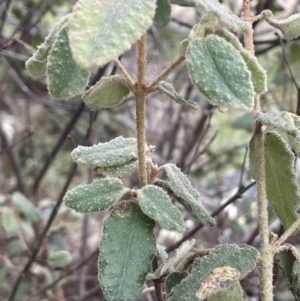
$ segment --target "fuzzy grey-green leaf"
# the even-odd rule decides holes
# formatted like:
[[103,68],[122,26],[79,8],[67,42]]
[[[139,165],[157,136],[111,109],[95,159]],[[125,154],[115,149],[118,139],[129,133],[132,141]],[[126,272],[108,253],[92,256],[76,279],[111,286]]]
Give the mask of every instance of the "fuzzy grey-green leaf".
[[[168,164],[164,165],[169,181],[167,184],[168,187],[169,185],[170,193],[175,195],[176,200],[182,204],[185,208],[187,210],[193,215],[193,217],[204,224],[208,224],[213,226],[217,224],[215,221],[207,212],[202,206],[199,200],[200,197],[198,191],[193,188],[191,184],[186,175],[183,174],[179,168],[175,164]],[[166,188],[167,192],[168,190],[167,186]]]
[[162,189],[156,186],[152,185],[147,185],[141,189],[137,191],[137,199],[142,211],[148,216],[159,223],[161,227],[167,230],[181,232],[185,231],[185,225],[182,216],[180,212],[172,203],[169,197],[166,192]]
[[5,231],[8,236],[11,235],[18,233],[18,226],[17,221],[15,217],[13,209],[6,207],[5,206],[2,210],[2,215],[1,217],[2,221],[2,225]]
[[130,49],[131,45],[141,37],[152,24],[152,20],[155,14],[156,0],[108,0],[104,1],[84,0],[78,0],[73,10],[73,16],[70,21],[70,33],[69,31],[70,43],[74,58],[82,68],[90,69],[101,66],[117,57],[125,51]]
[[134,159],[123,165],[119,165],[110,167],[99,167],[95,168],[95,171],[102,174],[110,176],[115,176],[119,177],[127,174],[132,171],[137,167],[138,161]]
[[102,77],[99,82],[98,82],[85,93],[82,98],[86,105],[93,104],[97,105],[99,107],[103,108],[107,108],[115,106],[121,103],[126,96],[131,92],[127,85],[124,79],[121,75],[116,75],[114,76],[106,77]]
[[154,19],[158,24],[162,26],[166,26],[170,21],[171,17],[170,16],[171,10],[171,6],[169,0],[157,0],[157,5],[155,14]]
[[164,81],[160,81],[158,86],[159,90],[165,94],[171,99],[172,99],[176,102],[189,107],[196,110],[198,109],[198,107],[197,103],[191,100],[187,100],[175,91],[175,90],[172,84]]
[[271,25],[276,28],[280,29],[284,36],[287,40],[291,40],[298,37],[300,34],[300,13],[299,13],[292,15],[286,19],[280,20],[277,19],[270,10],[266,10],[262,12],[262,14],[265,20]]
[[242,45],[236,37],[236,36],[232,34],[232,33],[225,29],[220,29],[215,32],[218,36],[219,36],[223,38],[235,48],[240,54],[244,60],[246,64],[248,69],[251,73],[251,80],[253,84],[254,89],[256,93],[261,94],[265,93],[267,90],[267,78],[265,70],[261,67],[256,58],[256,57],[250,54],[249,51],[245,50]]
[[143,214],[138,205],[131,203],[121,205],[113,211],[104,224],[102,239],[100,245],[99,268],[99,280],[105,296],[108,301],[132,301],[137,299],[142,291],[146,274],[151,270],[151,262],[155,254],[156,248],[155,238],[153,234],[154,221]]
[[299,278],[300,272],[300,255],[296,248],[293,246],[288,244],[284,244],[284,250],[280,251],[275,257],[278,265],[282,271],[283,275],[283,277],[294,296],[296,301],[300,301],[300,276]]
[[216,268],[229,267],[238,271],[239,273],[239,279],[243,278],[251,271],[255,268],[259,253],[255,248],[247,245],[243,245],[239,246],[235,244],[222,244],[224,245],[219,245],[208,255],[204,257],[195,259],[192,271],[186,278],[182,280],[180,284],[176,285],[167,296],[166,301],[176,301],[180,300],[199,301],[199,299],[196,295],[205,279],[212,274],[212,273]]
[[194,1],[198,7],[199,6],[205,13],[212,12],[218,14],[220,18],[220,26],[225,27],[236,32],[244,32],[248,33],[251,32],[251,28],[247,22],[242,20],[231,12],[228,7],[222,4],[217,0],[194,0]]
[[215,35],[209,35],[204,39],[195,38],[191,41],[187,49],[186,58],[191,78],[196,87],[205,95],[212,104],[220,106],[222,108],[229,108],[239,110],[248,111],[252,110],[254,98],[254,88],[251,79],[251,74],[246,65],[245,61],[237,50],[229,43],[224,39]]
[[83,164],[89,167],[101,167],[99,168],[107,167],[111,167],[120,166],[128,163],[134,160],[137,160],[137,143],[135,138],[125,138],[121,136],[107,142],[87,147],[85,146],[79,146],[73,150],[71,154],[72,158],[75,162],[79,164]]
[[254,111],[256,112],[253,112],[254,117],[262,124],[267,126],[271,126],[275,128],[277,128],[293,136],[296,136],[297,132],[297,129],[280,116],[277,116],[273,114],[269,113],[263,113],[258,111]]
[[65,250],[60,250],[62,251],[58,251],[50,255],[47,261],[49,265],[53,266],[54,267],[63,267],[67,265],[71,262],[72,258],[70,253],[69,252]]
[[67,15],[59,21],[45,39],[44,43],[39,46],[36,52],[30,59],[26,61],[26,67],[30,74],[34,77],[43,76],[46,72],[47,59],[50,51],[55,41],[56,36],[60,30],[68,21],[71,15]]
[[[284,227],[286,229],[297,219],[297,215],[295,211],[300,202],[300,197],[298,193],[298,187],[294,170],[294,154],[289,150],[287,145],[277,133],[273,132],[269,132],[265,134],[265,159],[266,181],[266,190],[269,203],[271,204]],[[253,138],[250,144],[250,152],[249,154],[251,171],[254,178],[255,176],[255,147]]]
[[71,51],[69,46],[68,35],[68,24],[65,24],[61,29],[57,35],[55,42],[50,52],[47,66],[48,82],[48,87],[50,94],[54,97],[58,99],[62,99],[69,98],[82,93],[87,85],[89,77],[89,72],[81,68],[73,59]]
[[73,209],[78,212],[85,213],[106,210],[110,207],[116,202],[125,194],[130,190],[123,187],[121,180],[114,178],[104,178],[106,179],[96,180],[92,184],[81,185],[73,189],[68,191],[64,198],[64,201],[67,206]]

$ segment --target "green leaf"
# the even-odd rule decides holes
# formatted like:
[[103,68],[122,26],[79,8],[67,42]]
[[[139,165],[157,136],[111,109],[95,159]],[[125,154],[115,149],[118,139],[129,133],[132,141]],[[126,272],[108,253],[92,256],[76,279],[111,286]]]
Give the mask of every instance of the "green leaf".
[[84,68],[89,69],[101,66],[116,58],[125,51],[130,49],[132,44],[138,40],[147,30],[151,26],[153,18],[155,14],[156,0],[109,0],[105,1],[83,0],[79,0],[73,10],[73,16],[70,21],[70,28],[69,37],[74,59]]
[[291,40],[298,37],[300,34],[300,13],[292,15],[286,19],[282,20],[278,20],[273,14],[270,10],[264,10],[262,13],[264,19],[271,25],[276,28],[280,29],[284,36],[287,40]]
[[33,205],[31,201],[27,199],[24,195],[19,192],[14,192],[12,195],[12,201],[14,205],[15,208],[21,213],[30,221],[34,222],[39,220],[41,216],[41,215],[38,209]]
[[172,194],[174,194],[177,201],[181,203],[193,216],[195,218],[200,222],[204,224],[208,224],[213,226],[217,224],[215,221],[207,212],[202,206],[199,200],[200,197],[198,191],[193,188],[191,184],[186,175],[182,173],[180,169],[174,164],[165,164],[165,170],[169,179],[170,180],[168,184]]
[[92,184],[81,185],[73,189],[68,191],[64,198],[64,202],[65,202],[67,206],[75,210],[75,211],[84,213],[91,212],[106,210],[119,200],[119,199],[130,190],[123,187],[121,180],[114,178],[104,178],[106,179],[96,180]]
[[147,275],[147,280],[151,280],[159,278],[164,275],[168,273],[177,269],[185,259],[187,255],[194,246],[195,242],[195,238],[190,241],[185,241],[185,242],[181,244],[181,246],[174,251],[173,255],[168,258],[165,262],[160,265],[158,269],[154,271],[154,272]]
[[264,125],[274,127],[272,128],[277,128],[287,133],[293,135],[291,136],[296,136],[297,132],[297,130],[294,126],[290,124],[280,116],[276,116],[276,115],[270,113],[254,112],[253,111],[254,116],[258,121]]
[[101,167],[114,167],[123,165],[137,159],[137,143],[135,138],[125,138],[121,136],[108,142],[95,145],[87,147],[85,146],[79,146],[73,150],[71,154],[72,158],[75,162],[79,164],[83,164],[89,167]]
[[63,267],[67,265],[71,262],[72,258],[70,253],[69,252],[65,250],[60,250],[62,251],[58,251],[50,255],[47,261],[49,265],[53,266],[54,267]]
[[99,173],[110,176],[116,176],[118,177],[127,174],[133,170],[137,167],[138,162],[137,160],[133,160],[123,165],[110,167],[98,167],[94,170],[98,173]]
[[147,273],[151,268],[151,262],[155,254],[156,248],[155,238],[153,234],[154,221],[144,215],[138,206],[134,202],[121,205],[113,211],[104,224],[102,239],[100,245],[99,268],[99,280],[105,296],[108,301],[129,301],[136,300],[139,296],[143,289],[143,284]]
[[166,301],[176,301],[180,300],[199,301],[197,295],[204,292],[203,287],[211,278],[210,277],[218,278],[221,283],[225,284],[229,280],[235,280],[244,278],[247,274],[255,268],[259,253],[255,248],[247,245],[243,245],[239,246],[235,244],[222,244],[224,245],[219,245],[208,255],[204,257],[195,259],[191,273],[186,278],[182,280],[180,284],[176,285],[167,296]]
[[212,295],[208,300],[209,301],[242,301],[244,300],[243,295],[243,291],[239,281],[233,281],[226,289],[225,291],[221,291],[217,293]]
[[234,31],[235,32],[242,32],[251,33],[251,28],[247,22],[242,20],[231,12],[228,7],[222,4],[217,0],[194,0],[194,1],[198,7],[199,6],[203,11],[207,13],[212,12],[219,15],[220,21],[220,25]]
[[11,208],[5,207],[2,210],[2,225],[5,231],[8,235],[12,235],[18,232],[18,224],[14,215],[14,211]]
[[116,75],[114,76],[106,77],[102,77],[101,80],[88,90],[83,96],[83,100],[86,105],[94,104],[102,108],[107,108],[115,106],[121,103],[126,96],[131,92],[127,85],[124,79],[121,75]]
[[48,80],[48,88],[51,95],[56,98],[59,99],[69,98],[73,96],[81,94],[84,90],[87,85],[89,77],[89,72],[88,72],[77,65],[77,63],[73,60],[71,51],[69,46],[68,35],[68,24],[65,24],[57,35],[55,42],[50,52],[47,66]]
[[165,94],[171,99],[178,103],[189,107],[196,110],[198,109],[198,107],[197,103],[191,100],[187,100],[182,97],[181,95],[176,92],[172,84],[164,81],[160,81],[158,86],[159,90]]
[[244,60],[238,51],[229,43],[222,38],[214,35],[210,35],[203,39],[195,39],[190,42],[187,49],[186,58],[191,78],[196,87],[205,95],[212,104],[218,105],[222,108],[230,108],[240,110],[248,111],[252,110],[254,97],[254,89],[251,80],[251,74],[248,69]]
[[30,59],[26,61],[26,67],[28,71],[31,76],[36,77],[44,75],[46,73],[47,59],[50,51],[55,41],[57,34],[61,29],[68,21],[71,15],[67,15],[58,22],[55,26],[53,30],[49,33],[44,42],[44,43],[39,46],[37,51],[36,52]]
[[255,92],[259,94],[263,94],[268,90],[267,87],[267,78],[265,70],[261,67],[257,60],[255,56],[251,55],[247,50],[245,50],[239,40],[232,33],[225,29],[220,29],[215,32],[218,36],[219,36],[223,38],[235,48],[240,54],[244,60],[246,64],[248,69],[251,73],[251,79]]
[[169,294],[174,286],[175,286],[181,282],[188,274],[185,272],[174,272],[170,274],[169,275],[166,280],[165,287],[166,285],[166,292]]
[[[269,203],[271,204],[284,227],[286,229],[297,219],[296,208],[299,204],[300,200],[298,193],[298,187],[296,183],[296,178],[294,170],[294,154],[289,150],[287,145],[277,133],[273,132],[269,132],[265,134],[265,159],[266,181],[266,190]],[[252,175],[255,175],[255,150],[254,139],[250,144],[250,163]]]
[[180,232],[184,232],[186,228],[181,214],[179,210],[173,205],[169,197],[166,192],[162,189],[153,185],[147,185],[141,189],[137,190],[137,199],[142,211],[148,216],[160,224],[161,227],[167,230]]
[[171,6],[169,0],[157,0],[157,5],[155,14],[154,19],[158,24],[162,26],[166,26],[170,21],[171,19],[170,15],[171,11]]
[[293,246],[289,244],[284,244],[285,250],[280,251],[275,257],[278,265],[282,271],[285,280],[294,296],[296,301],[300,301],[300,255],[296,248]]

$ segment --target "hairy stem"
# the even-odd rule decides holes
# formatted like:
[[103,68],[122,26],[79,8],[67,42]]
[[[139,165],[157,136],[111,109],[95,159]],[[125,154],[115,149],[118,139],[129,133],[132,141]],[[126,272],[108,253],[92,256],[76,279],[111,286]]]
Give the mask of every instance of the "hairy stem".
[[146,110],[145,112],[146,104],[146,87],[144,81],[145,76],[146,58],[146,34],[141,37],[141,38],[137,43],[137,61],[138,65],[137,76],[137,81],[135,94],[136,98],[136,123],[137,139],[138,151],[139,173],[139,179],[141,188],[147,184],[146,156],[146,133],[145,129],[146,125]]
[[183,61],[184,61],[185,57],[186,56],[182,55],[177,58],[177,59],[172,62],[170,66],[169,66],[160,73],[154,81],[149,84],[147,88],[149,92],[153,91],[161,80],[162,80],[178,65]]
[[[269,242],[268,217],[268,203],[266,189],[265,159],[264,146],[264,134],[262,131],[262,126],[260,122],[256,120],[255,123],[254,137],[255,151],[256,175],[257,189],[257,197],[259,216],[259,221],[260,243],[261,254],[259,266],[259,270],[261,291],[261,301],[273,301],[273,255],[272,248]],[[248,22],[252,25],[254,18],[250,9],[250,0],[243,0],[243,8],[242,19]],[[244,33],[244,41],[245,47],[250,53],[254,55],[254,49],[253,36],[252,32]],[[256,95],[254,101],[254,111],[260,111],[260,99],[259,95]]]
[[274,244],[275,250],[276,252],[276,248],[279,248],[281,244],[285,242],[290,236],[294,234],[294,232],[298,230],[300,227],[300,218],[299,218],[286,230]]

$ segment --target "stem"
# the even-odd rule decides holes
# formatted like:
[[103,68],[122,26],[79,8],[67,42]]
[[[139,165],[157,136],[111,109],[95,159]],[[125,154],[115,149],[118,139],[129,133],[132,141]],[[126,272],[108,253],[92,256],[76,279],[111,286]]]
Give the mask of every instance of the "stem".
[[280,245],[286,241],[294,232],[300,228],[300,218],[298,218],[280,237],[275,243],[274,246],[276,251],[276,248],[280,247]]
[[[256,120],[255,121],[254,139],[255,151],[256,173],[257,191],[257,196],[259,216],[259,226],[261,255],[259,265],[259,269],[261,292],[261,301],[273,301],[273,255],[272,248],[269,242],[268,217],[268,203],[266,189],[265,159],[264,144],[264,134],[262,131],[262,124]],[[248,22],[252,25],[254,18],[250,9],[250,0],[243,0],[243,8],[242,19]],[[244,33],[244,41],[245,47],[250,53],[254,55],[254,49],[253,36],[252,32]],[[260,109],[260,99],[259,95],[256,95],[254,101],[254,110],[259,111]]]
[[185,57],[184,55],[180,55],[176,60],[171,63],[171,65],[161,72],[154,81],[153,81],[148,85],[147,90],[150,92],[154,90],[160,81],[166,77],[171,71],[185,59]]
[[129,74],[119,59],[116,59],[114,60],[115,64],[118,68],[123,74],[126,81],[130,86],[132,88],[134,88],[135,83],[134,81]]
[[141,38],[137,43],[137,62],[138,64],[136,90],[135,94],[136,98],[136,121],[137,141],[138,151],[139,173],[139,179],[141,188],[147,184],[146,156],[146,134],[145,130],[146,124],[146,114],[145,110],[146,104],[146,93],[145,89],[146,87],[144,83],[146,62],[146,34],[141,37]]

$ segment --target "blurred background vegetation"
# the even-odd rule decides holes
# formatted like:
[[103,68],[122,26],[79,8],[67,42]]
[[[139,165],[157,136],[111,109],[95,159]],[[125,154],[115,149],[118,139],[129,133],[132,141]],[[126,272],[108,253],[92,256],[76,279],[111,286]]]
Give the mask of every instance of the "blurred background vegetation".
[[[101,238],[101,229],[106,213],[95,213],[87,215],[77,214],[61,202],[66,190],[80,184],[91,182],[95,175],[93,171],[72,163],[70,152],[79,144],[89,145],[100,142],[104,142],[121,135],[128,137],[135,136],[134,100],[131,94],[119,107],[106,110],[83,106],[79,96],[67,101],[57,101],[48,96],[46,79],[32,79],[25,70],[24,63],[60,18],[70,11],[75,1],[47,0],[1,0],[0,5],[0,223],[0,300],[8,300],[12,290],[17,288],[16,300],[104,300],[97,278],[98,243]],[[202,227],[190,216],[186,214],[187,234],[181,235],[156,228],[155,233],[159,243],[171,251],[184,239],[197,238],[197,248],[210,248],[219,243],[248,243],[258,248],[258,223],[254,184],[250,174],[247,157],[247,148],[252,132],[252,117],[251,113],[223,112],[210,105],[202,95],[191,85],[185,65],[181,64],[168,78],[182,95],[197,102],[199,106],[199,111],[192,111],[173,102],[163,95],[154,93],[147,100],[147,140],[149,145],[155,145],[154,162],[159,165],[169,162],[175,163],[188,174],[193,184],[201,192],[201,199],[207,210],[215,216],[218,226],[214,228]],[[300,115],[300,39],[288,43],[262,20],[254,24],[256,53],[260,63],[267,70],[269,91],[262,98],[263,110],[277,114],[284,110]],[[180,43],[186,38],[191,27],[200,20],[202,13],[200,9],[172,5],[172,19],[166,27],[154,23],[148,33],[148,56],[147,77],[148,83],[182,51]],[[262,0],[252,1],[253,13],[258,14],[264,9],[271,9],[280,19],[300,11],[299,1]],[[274,273],[275,300],[294,300],[282,279],[281,273],[275,264]],[[246,300],[258,300],[259,285],[256,269],[242,283],[247,296]],[[135,46],[120,58],[131,75],[135,76]],[[91,85],[103,77],[117,72],[113,62],[93,72]],[[51,262],[51,254],[62,250],[70,252],[70,260],[60,266]],[[270,207],[271,231],[280,234],[283,228]],[[241,11],[241,1],[223,0],[238,16]],[[130,187],[138,187],[137,174],[133,173],[124,179]],[[300,235],[289,239],[293,244],[300,247]],[[155,296],[147,295],[141,296],[139,300],[155,301]],[[144,286],[153,286],[151,281]]]

